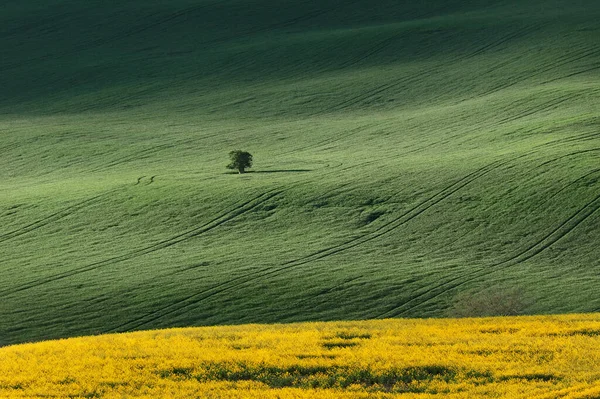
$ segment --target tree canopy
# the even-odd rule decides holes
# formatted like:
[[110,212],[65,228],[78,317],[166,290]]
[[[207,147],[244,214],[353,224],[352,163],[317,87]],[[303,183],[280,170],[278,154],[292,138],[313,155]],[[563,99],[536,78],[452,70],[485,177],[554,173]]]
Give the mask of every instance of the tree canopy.
[[229,153],[230,161],[231,161],[227,166],[228,170],[229,169],[237,170],[240,174],[244,173],[246,168],[252,167],[253,159],[252,155],[248,152],[240,150],[234,150]]

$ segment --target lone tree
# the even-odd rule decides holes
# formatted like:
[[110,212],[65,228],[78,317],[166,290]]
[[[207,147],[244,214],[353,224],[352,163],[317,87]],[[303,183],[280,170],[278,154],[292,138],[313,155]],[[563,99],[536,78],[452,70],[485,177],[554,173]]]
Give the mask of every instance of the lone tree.
[[252,167],[253,157],[249,152],[239,150],[235,150],[228,153],[231,161],[227,166],[228,169],[238,170],[240,174],[244,173],[246,168]]

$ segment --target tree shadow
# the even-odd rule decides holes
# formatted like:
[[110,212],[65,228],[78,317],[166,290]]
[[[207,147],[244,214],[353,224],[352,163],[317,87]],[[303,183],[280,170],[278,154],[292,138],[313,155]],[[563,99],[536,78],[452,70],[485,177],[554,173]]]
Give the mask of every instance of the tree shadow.
[[245,173],[298,173],[309,172],[313,170],[307,169],[289,169],[287,170],[269,170],[253,171],[249,171]]
[[[250,171],[246,171],[242,174],[260,174],[279,173],[299,173],[310,172],[313,170],[309,169],[288,169],[286,170],[268,170]],[[225,174],[240,174],[237,172],[225,172]]]

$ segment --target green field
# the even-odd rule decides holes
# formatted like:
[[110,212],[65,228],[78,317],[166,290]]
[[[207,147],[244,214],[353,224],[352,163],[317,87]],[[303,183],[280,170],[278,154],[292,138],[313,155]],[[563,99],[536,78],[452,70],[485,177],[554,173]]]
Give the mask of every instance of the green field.
[[[461,293],[476,294],[516,287],[523,297],[523,313],[536,314],[600,311],[600,161],[600,4],[595,0],[433,0],[429,1],[255,0],[133,0],[108,6],[100,0],[7,0],[0,13],[0,345],[67,336],[179,326],[324,320],[446,316]],[[229,150],[249,150],[256,159],[252,174],[236,175],[226,170]]]

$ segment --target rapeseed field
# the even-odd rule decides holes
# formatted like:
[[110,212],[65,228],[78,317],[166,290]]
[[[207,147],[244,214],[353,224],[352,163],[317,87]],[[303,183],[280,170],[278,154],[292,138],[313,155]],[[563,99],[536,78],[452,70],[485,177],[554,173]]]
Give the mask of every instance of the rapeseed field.
[[600,314],[578,315],[467,319],[391,320],[306,323],[283,325],[253,325],[173,329],[87,337],[12,346],[0,349],[0,398],[8,398],[290,398],[488,398],[600,398]]

